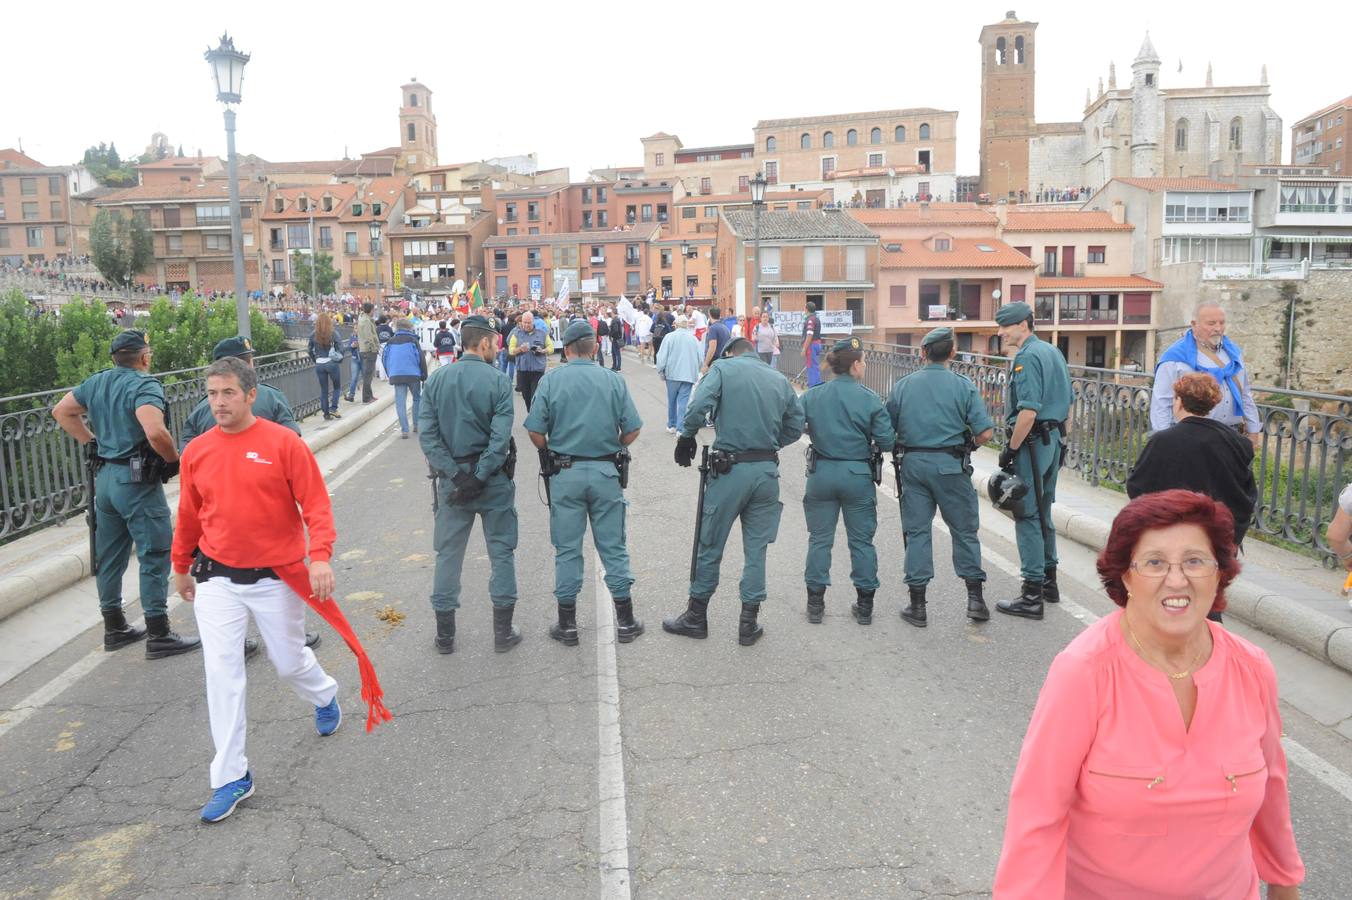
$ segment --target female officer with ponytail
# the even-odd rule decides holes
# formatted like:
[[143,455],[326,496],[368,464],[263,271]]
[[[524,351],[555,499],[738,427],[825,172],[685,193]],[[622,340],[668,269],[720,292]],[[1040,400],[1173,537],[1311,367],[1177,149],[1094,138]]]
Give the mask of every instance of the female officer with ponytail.
[[813,623],[822,622],[837,520],[843,511],[851,560],[851,578],[858,595],[851,612],[861,625],[871,624],[874,595],[878,587],[877,556],[873,541],[877,526],[874,451],[891,450],[897,438],[881,398],[860,382],[865,368],[861,341],[853,337],[837,342],[825,360],[835,378],[808,390],[802,399],[810,442],[806,491],[803,502],[809,540],[805,571],[808,619]]

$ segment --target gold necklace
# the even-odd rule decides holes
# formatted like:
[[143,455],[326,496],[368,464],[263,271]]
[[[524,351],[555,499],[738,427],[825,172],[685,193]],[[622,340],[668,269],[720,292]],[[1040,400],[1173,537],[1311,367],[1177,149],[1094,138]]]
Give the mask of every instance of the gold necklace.
[[[1181,680],[1188,677],[1207,649],[1203,646],[1198,652],[1186,670],[1176,673],[1169,672],[1166,668],[1165,673],[1171,680]],[[1145,651],[1124,611],[1123,620],[1141,656],[1150,662]]]

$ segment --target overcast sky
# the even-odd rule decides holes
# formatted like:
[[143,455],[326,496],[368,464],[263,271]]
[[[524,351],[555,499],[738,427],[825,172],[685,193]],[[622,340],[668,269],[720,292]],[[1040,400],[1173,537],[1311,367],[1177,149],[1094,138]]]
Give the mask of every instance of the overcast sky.
[[[415,76],[432,90],[442,163],[537,151],[541,167],[569,166],[576,181],[594,167],[642,163],[640,137],[662,129],[692,146],[750,141],[756,119],[925,106],[959,110],[958,164],[962,175],[977,172],[981,26],[1001,19],[1011,4],[1023,19],[1038,22],[1038,121],[1079,121],[1085,97],[1115,60],[1122,87],[1147,28],[1161,57],[1163,87],[1201,86],[1210,60],[1217,85],[1258,83],[1261,64],[1268,64],[1273,107],[1285,125],[1352,92],[1338,28],[1341,4],[1305,2],[1283,7],[1251,2],[1204,3],[1154,0],[1099,5],[1080,2],[901,3],[858,0],[847,4],[688,2],[463,3],[423,4],[236,2],[199,5],[140,0],[133,4],[5,4],[3,29],[10,38],[0,62],[0,147],[17,146],[47,165],[75,162],[88,145],[112,139],[124,157],[142,152],[154,132],[165,132],[175,147],[225,156],[221,117],[203,52],[227,28],[240,49],[250,53],[239,116],[238,149],[274,160],[340,158],[397,144],[400,85]],[[1283,162],[1290,157],[1289,130],[1283,137]]]

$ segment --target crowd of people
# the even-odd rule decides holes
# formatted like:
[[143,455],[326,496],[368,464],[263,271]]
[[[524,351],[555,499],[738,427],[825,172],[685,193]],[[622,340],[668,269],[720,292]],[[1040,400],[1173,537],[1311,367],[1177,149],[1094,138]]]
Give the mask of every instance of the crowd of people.
[[[863,386],[866,358],[859,338],[845,337],[821,355],[821,322],[810,308],[803,329],[806,357],[834,374],[800,396],[772,363],[780,340],[769,312],[740,317],[644,299],[558,309],[546,302],[437,320],[429,355],[414,320],[427,311],[361,304],[350,344],[336,335],[336,313],[318,310],[309,350],[320,373],[326,415],[337,415],[342,356],[358,359],[366,403],[377,366],[396,388],[401,434],[415,433],[436,480],[435,570],[431,594],[437,653],[453,653],[466,542],[477,519],[488,541],[494,648],[505,653],[524,640],[512,617],[516,601],[514,388],[523,395],[526,432],[539,453],[550,510],[558,616],[549,637],[576,647],[583,537],[589,524],[614,604],[615,638],[625,644],[645,633],[635,613],[625,526],[629,449],[643,426],[621,370],[625,346],[633,342],[668,385],[667,425],[678,466],[694,464],[699,433],[712,423],[715,437],[700,462],[700,507],[686,609],[661,623],[673,635],[705,639],[726,540],[739,521],[744,548],[737,641],[751,647],[766,634],[757,614],[767,598],[766,555],[781,526],[779,455],[805,434],[811,442],[803,512],[810,548],[804,564],[807,622],[823,625],[837,521],[844,516],[857,625],[872,625],[878,580],[876,493],[884,450],[891,450],[901,504],[908,625],[927,627],[934,516],[941,513],[952,535],[954,571],[967,585],[966,619],[988,621],[970,454],[994,434],[994,422],[974,384],[950,368],[956,352],[953,329],[937,327],[921,341],[927,365],[897,382],[885,400]],[[1133,498],[1117,517],[1097,565],[1103,588],[1119,609],[1082,632],[1054,661],[1034,711],[1014,777],[994,896],[1002,898],[1082,896],[1221,896],[1295,898],[1304,872],[1291,824],[1275,673],[1263,652],[1208,618],[1223,611],[1254,500],[1247,378],[1240,349],[1224,339],[1224,310],[1203,303],[1188,334],[1163,355],[1156,398],[1170,404],[1127,487]],[[254,649],[244,627],[252,613],[284,681],[315,710],[315,730],[326,737],[341,723],[337,683],[318,665],[303,627],[306,602],[341,634],[358,657],[369,727],[388,716],[374,670],[331,598],[334,525],[322,479],[280,395],[257,384],[246,338],[218,343],[203,405],[218,427],[198,429],[182,449],[179,527],[169,537],[162,486],[181,459],[165,428],[163,391],[148,373],[150,349],[143,334],[126,330],[113,341],[114,368],[95,374],[60,402],[53,415],[97,460],[97,574],[108,650],[147,638],[122,613],[120,586],[132,547],[138,552],[151,660],[203,648],[215,755],[204,821],[219,822],[255,791],[244,748],[244,660]],[[1005,615],[1034,621],[1061,599],[1051,510],[1074,402],[1065,358],[1036,334],[1030,306],[1014,301],[996,313],[1002,341],[1012,352],[1000,469],[1026,489],[997,501],[1013,512],[1023,582],[1018,596],[995,605]],[[201,640],[169,630],[164,586],[171,561],[176,590],[195,605]],[[1352,569],[1351,487],[1329,536],[1331,549]],[[152,454],[166,467],[142,477]]]

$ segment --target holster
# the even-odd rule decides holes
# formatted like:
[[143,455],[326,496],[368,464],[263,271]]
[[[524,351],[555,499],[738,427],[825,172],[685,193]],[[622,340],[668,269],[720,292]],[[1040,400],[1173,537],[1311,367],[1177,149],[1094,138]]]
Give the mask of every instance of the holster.
[[516,442],[514,437],[509,438],[509,448],[503,465],[501,470],[509,480],[514,480],[515,471],[518,458],[518,451]]
[[805,466],[806,474],[810,475],[815,472],[817,460],[817,455],[813,447],[810,444],[805,451]]
[[883,450],[875,443],[870,445],[870,454],[869,463],[873,483],[877,486],[881,484],[883,467]]
[[616,455],[616,464],[619,475],[620,486],[622,490],[627,488],[629,481],[630,466],[632,458],[630,451],[626,448],[622,448]]

